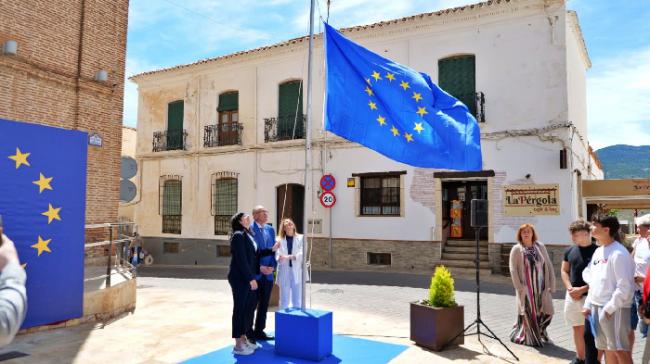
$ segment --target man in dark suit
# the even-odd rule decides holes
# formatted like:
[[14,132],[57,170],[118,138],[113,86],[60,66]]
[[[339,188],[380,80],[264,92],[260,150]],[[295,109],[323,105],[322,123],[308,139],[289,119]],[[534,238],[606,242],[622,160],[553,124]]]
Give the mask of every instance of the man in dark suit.
[[275,259],[275,252],[279,247],[279,243],[276,244],[275,239],[276,234],[272,226],[267,224],[268,218],[268,211],[263,206],[259,205],[253,209],[253,217],[254,221],[250,229],[254,233],[254,237],[259,249],[258,257],[259,263],[259,274],[255,275],[258,283],[255,325],[250,327],[247,333],[248,339],[261,340],[272,340],[273,338],[265,333],[266,321],[267,314],[274,278],[273,272],[277,266],[277,262]]

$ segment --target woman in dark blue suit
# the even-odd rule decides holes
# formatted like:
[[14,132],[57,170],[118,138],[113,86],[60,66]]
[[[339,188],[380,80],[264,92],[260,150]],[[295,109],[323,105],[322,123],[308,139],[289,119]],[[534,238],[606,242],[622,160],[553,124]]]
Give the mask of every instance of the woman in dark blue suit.
[[252,318],[248,317],[250,311],[249,307],[255,299],[255,290],[257,290],[257,282],[255,278],[257,263],[257,255],[258,247],[254,240],[250,235],[249,229],[250,223],[250,216],[241,212],[231,218],[232,233],[230,244],[231,248],[231,259],[228,280],[232,290],[233,300],[234,304],[232,318],[232,336],[236,341],[233,353],[237,355],[249,355],[253,353],[256,348],[255,344],[250,343],[245,335],[248,326],[251,322]]

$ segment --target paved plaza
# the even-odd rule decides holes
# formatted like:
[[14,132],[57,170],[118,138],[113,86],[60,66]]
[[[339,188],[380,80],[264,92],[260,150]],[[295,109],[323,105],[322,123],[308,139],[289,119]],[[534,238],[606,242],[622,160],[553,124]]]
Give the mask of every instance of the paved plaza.
[[[11,363],[177,363],[231,345],[230,330],[231,296],[225,269],[156,267],[141,269],[138,279],[137,312],[106,323],[87,324],[75,327],[19,336],[12,345],[2,351],[24,353],[28,356],[7,361]],[[313,273],[314,283],[308,293],[314,308],[334,311],[334,333],[367,339],[409,345],[408,349],[390,363],[511,363],[516,362],[493,340],[484,338],[485,347],[476,341],[475,336],[467,337],[465,346],[439,353],[430,352],[413,345],[409,340],[409,303],[425,297],[430,278],[425,275],[329,271]],[[482,311],[484,321],[520,358],[522,363],[568,363],[573,357],[571,337],[559,314],[555,317],[549,331],[554,343],[539,350],[512,344],[508,341],[508,333],[516,315],[513,292],[506,278],[492,278],[483,284]],[[456,279],[456,300],[465,307],[465,319],[468,324],[475,318],[474,282],[468,279]],[[561,312],[563,293],[559,292],[555,304],[557,312]],[[639,363],[641,345],[636,345],[635,362]],[[268,325],[273,328],[273,314]]]

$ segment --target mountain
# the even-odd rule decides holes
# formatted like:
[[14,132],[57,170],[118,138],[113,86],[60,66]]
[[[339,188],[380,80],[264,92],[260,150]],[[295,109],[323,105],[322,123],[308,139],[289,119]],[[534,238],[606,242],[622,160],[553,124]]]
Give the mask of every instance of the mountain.
[[601,161],[605,172],[605,179],[643,178],[650,178],[650,145],[642,146],[618,145],[613,145],[597,150],[596,154]]

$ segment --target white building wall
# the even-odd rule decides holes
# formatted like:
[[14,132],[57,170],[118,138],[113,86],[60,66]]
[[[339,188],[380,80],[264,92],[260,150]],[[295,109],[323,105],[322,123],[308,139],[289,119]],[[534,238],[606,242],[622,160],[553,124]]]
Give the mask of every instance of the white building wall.
[[[511,4],[494,5],[489,11],[472,10],[352,32],[344,34],[384,56],[429,74],[436,83],[438,59],[459,54],[476,54],[476,89],[486,94],[486,122],[481,128],[486,137],[483,141],[484,169],[494,169],[500,176],[492,181],[495,188],[514,183],[560,183],[562,207],[561,215],[524,218],[493,217],[490,242],[512,242],[516,228],[525,221],[538,225],[543,241],[558,243],[567,242],[566,224],[577,217],[576,197],[576,187],[571,169],[559,169],[559,152],[570,138],[566,128],[547,133],[541,138],[533,131],[530,136],[510,137],[506,131],[540,128],[568,122],[573,116],[586,125],[586,117],[580,107],[569,107],[568,103],[582,103],[584,99],[584,75],[574,75],[569,83],[567,74],[581,73],[574,63],[576,54],[574,38],[568,35],[563,1],[522,0]],[[239,172],[239,209],[248,211],[259,202],[271,209],[271,221],[275,220],[275,187],[284,183],[303,183],[304,152],[300,148],[300,142],[264,143],[264,118],[277,116],[279,83],[294,79],[307,80],[307,42],[297,44],[138,78],[140,101],[138,117],[138,155],[143,161],[142,204],[137,205],[136,218],[143,235],[162,236],[159,209],[159,179],[162,174],[183,175],[183,238],[214,239],[212,218],[210,214],[211,174],[220,171]],[[431,175],[434,170],[418,170],[390,160],[372,151],[348,145],[329,149],[332,157],[326,161],[326,172],[331,172],[338,179],[337,204],[332,211],[334,238],[417,240],[434,240],[437,210],[409,194],[417,174]],[[356,217],[354,189],[345,187],[345,180],[354,173],[396,171],[408,171],[404,178],[404,217]],[[202,146],[203,126],[215,123],[218,94],[233,90],[238,91],[240,120],[244,125],[243,147],[224,147],[208,151]],[[152,132],[166,129],[167,103],[179,99],[185,99],[185,127],[188,133],[188,151],[151,153]],[[315,140],[322,140],[322,116],[324,81],[322,41],[318,38],[316,42],[313,108]],[[316,217],[323,218],[323,235],[327,235],[328,212],[315,200]],[[320,151],[314,150],[315,168],[322,168]],[[500,201],[491,201],[497,209]],[[329,134],[328,141],[338,139]],[[314,182],[318,182],[319,170]]]

